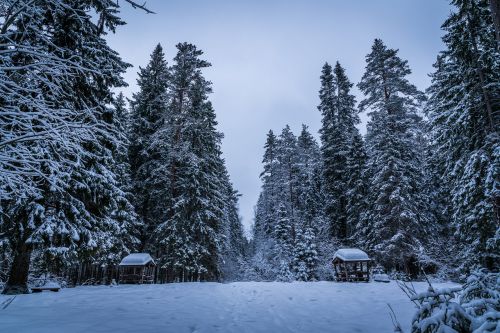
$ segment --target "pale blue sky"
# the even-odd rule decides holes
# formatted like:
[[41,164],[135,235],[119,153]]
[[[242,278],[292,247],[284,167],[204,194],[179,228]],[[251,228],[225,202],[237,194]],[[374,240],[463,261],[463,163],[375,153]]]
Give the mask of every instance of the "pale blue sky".
[[[317,110],[320,71],[325,61],[332,63],[339,60],[345,68],[352,82],[357,83],[363,74],[366,55],[370,50],[374,38],[380,38],[390,47],[399,49],[401,57],[408,60],[413,72],[410,79],[421,89],[425,89],[430,81],[428,76],[438,53],[442,48],[440,27],[451,9],[447,0],[288,0],[221,1],[181,0],[149,0],[146,5],[158,14],[148,15],[138,10],[132,10],[124,1],[120,1],[123,8],[123,16],[128,24],[118,30],[117,34],[108,37],[111,46],[119,52],[124,60],[134,65],[124,76],[131,85],[122,91],[129,97],[137,90],[136,82],[138,66],[145,66],[155,45],[161,42],[169,63],[175,54],[175,44],[184,41],[194,43],[205,52],[204,57],[214,65],[205,71],[206,77],[213,82],[214,93],[211,98],[216,111],[220,129],[225,135],[222,146],[226,162],[235,187],[241,194],[239,211],[247,230],[253,221],[253,209],[257,200],[261,184],[259,177],[265,137],[270,128],[279,133],[286,123],[297,133],[304,122],[316,137],[320,124],[320,116]],[[362,115],[362,132],[366,122],[366,116]],[[361,96],[355,91],[359,101]]]

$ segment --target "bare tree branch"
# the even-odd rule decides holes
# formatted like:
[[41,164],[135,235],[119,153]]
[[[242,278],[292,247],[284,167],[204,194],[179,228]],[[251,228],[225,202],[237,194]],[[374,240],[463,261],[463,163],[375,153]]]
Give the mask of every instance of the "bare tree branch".
[[148,14],[156,14],[156,13],[150,10],[146,7],[146,2],[143,2],[145,3],[141,5],[135,2],[136,1],[128,0],[124,0],[127,2],[131,5],[132,5],[132,7],[136,9],[138,8],[143,10]]

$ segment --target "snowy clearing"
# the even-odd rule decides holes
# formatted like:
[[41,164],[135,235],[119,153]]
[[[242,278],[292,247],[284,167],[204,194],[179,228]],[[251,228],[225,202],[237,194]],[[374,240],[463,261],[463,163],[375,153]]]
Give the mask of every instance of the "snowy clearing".
[[[393,281],[389,283],[374,283],[295,282],[291,283],[265,282],[239,282],[226,284],[212,283],[185,283],[154,285],[122,285],[113,287],[101,286],[64,289],[57,293],[51,292],[17,296],[6,309],[0,309],[1,332],[28,332],[73,332],[173,332],[177,333],[226,332],[368,332],[372,333],[393,331],[387,303],[392,305],[400,322],[407,332],[415,309],[413,305]],[[425,291],[426,283],[416,282],[416,291]],[[438,288],[457,286],[451,283],[434,285]],[[0,304],[10,297],[1,295]]]

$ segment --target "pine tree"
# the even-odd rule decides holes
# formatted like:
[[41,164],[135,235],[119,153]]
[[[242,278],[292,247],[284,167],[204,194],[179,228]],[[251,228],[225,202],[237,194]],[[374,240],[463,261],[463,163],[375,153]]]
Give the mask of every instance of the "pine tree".
[[263,171],[260,176],[263,182],[263,191],[260,205],[258,205],[259,221],[261,221],[261,228],[256,231],[262,232],[262,236],[269,235],[273,233],[273,225],[276,217],[277,203],[277,198],[280,193],[279,191],[278,168],[278,143],[277,138],[271,130],[267,135],[265,146],[264,144],[265,151],[262,163],[263,163]]
[[[255,220],[253,230],[253,241],[254,249],[252,261],[253,269],[260,279],[273,280],[277,278],[279,267],[282,264],[277,260],[283,258],[283,254],[278,244],[276,237],[276,232],[277,224],[280,219],[279,214],[286,214],[286,208],[281,202],[282,194],[282,184],[280,183],[281,171],[280,161],[278,161],[280,142],[271,129],[267,135],[264,147],[265,150],[263,158],[263,170],[260,176],[263,183],[255,211]],[[285,225],[289,228],[289,222]],[[282,206],[282,211],[278,208]]]
[[140,68],[138,82],[139,92],[133,95],[133,99],[131,103],[129,156],[132,182],[133,202],[136,212],[144,226],[140,236],[142,250],[148,248],[156,252],[155,246],[150,239],[152,232],[165,217],[166,204],[169,199],[170,194],[168,182],[166,178],[165,162],[168,158],[169,151],[168,140],[165,136],[158,138],[158,132],[168,114],[167,106],[169,82],[169,70],[162,47],[159,43],[152,52],[150,61],[145,68]]
[[[277,158],[278,165],[277,178],[278,191],[279,195],[277,198],[278,202],[286,208],[289,218],[294,221],[298,212],[297,209],[298,167],[297,144],[297,139],[287,124],[278,137]],[[292,239],[294,236],[294,231],[292,226]]]
[[301,133],[297,139],[297,148],[296,152],[297,156],[297,208],[295,228],[297,233],[292,262],[295,279],[300,280],[307,281],[315,279],[318,259],[316,248],[316,234],[314,230],[314,224],[322,214],[321,193],[316,187],[318,183],[319,177],[318,172],[321,168],[321,153],[318,144],[308,130],[307,126],[303,124]]
[[[3,40],[13,43],[12,47],[24,50],[31,48],[37,52],[26,52],[28,57],[11,55],[10,61],[18,62],[22,67],[40,61],[29,56],[45,57],[41,63],[50,64],[47,69],[33,70],[32,74],[22,70],[13,75],[21,79],[26,73],[29,84],[37,87],[36,99],[21,99],[28,103],[21,102],[16,112],[21,111],[36,118],[45,114],[51,115],[45,125],[32,121],[28,123],[31,133],[41,133],[42,141],[38,140],[22,143],[19,153],[34,156],[28,162],[36,172],[28,182],[30,188],[24,188],[23,194],[2,206],[9,217],[4,227],[8,232],[14,255],[8,282],[4,293],[26,292],[31,253],[35,246],[54,258],[52,269],[58,270],[77,261],[90,261],[99,247],[110,247],[110,235],[120,231],[120,226],[111,214],[117,206],[116,198],[121,195],[113,170],[114,164],[112,151],[116,141],[110,130],[112,123],[112,112],[107,105],[112,102],[111,88],[125,85],[121,76],[127,66],[112,49],[108,47],[102,36],[105,27],[112,31],[123,22],[115,14],[118,5],[107,1],[97,1],[90,4],[71,1],[64,5],[57,1],[39,1],[28,6],[14,1],[12,9],[20,15],[12,17],[11,26]],[[23,95],[24,87],[16,86],[18,97],[11,96],[3,102],[12,106]],[[97,16],[101,22],[97,24],[91,20]],[[57,118],[60,123],[49,123]],[[92,10],[98,15],[88,15]],[[71,129],[71,134],[64,129]]]
[[297,232],[297,241],[294,250],[293,267],[296,280],[305,281],[316,280],[316,273],[318,258],[318,254],[316,248],[316,237],[312,227],[306,227],[303,232],[300,227]]
[[499,52],[495,38],[494,27],[488,5],[487,0],[456,0],[451,3],[457,8],[442,25],[445,32],[443,38],[446,48],[439,56],[435,66],[436,70],[432,77],[432,84],[428,91],[431,97],[426,109],[430,119],[432,148],[436,153],[435,168],[441,181],[448,188],[444,201],[452,203],[448,209],[451,213],[452,228],[454,232],[462,269],[468,270],[477,265],[493,268],[498,267],[500,258],[495,250],[500,247],[500,234],[498,230],[500,200],[499,189],[500,177],[499,130],[500,118],[498,112],[500,105],[500,71]]
[[274,253],[279,264],[279,271],[277,277],[276,277],[278,281],[290,281],[294,278],[291,269],[292,250],[294,245],[291,235],[293,229],[292,224],[293,223],[289,216],[289,213],[284,203],[280,203],[277,214],[277,218],[274,231],[274,238],[276,241],[276,245],[274,249]]
[[379,261],[389,268],[403,269],[409,273],[418,271],[413,266],[422,250],[426,228],[432,221],[426,220],[427,200],[421,186],[424,179],[417,146],[415,133],[417,117],[417,106],[425,97],[406,78],[411,72],[407,63],[397,56],[397,50],[388,49],[380,39],[375,39],[371,53],[366,56],[366,70],[358,87],[367,96],[360,104],[361,111],[370,108],[371,119],[367,129],[368,170],[370,179],[367,211],[364,217],[362,232],[366,235],[363,240]]
[[211,84],[203,78],[201,70],[211,65],[198,57],[203,54],[193,44],[181,43],[176,46],[178,50],[171,71],[171,98],[168,105],[169,113],[159,133],[169,133],[170,139],[169,143],[170,147],[169,158],[164,165],[168,173],[170,194],[166,214],[166,219],[155,229],[155,240],[162,248],[160,261],[170,270],[170,278],[184,281],[195,280],[220,280],[219,258],[221,254],[222,244],[224,196],[220,190],[223,186],[223,161],[221,157],[220,144],[222,136],[216,129],[215,114],[207,95],[211,92]]
[[110,243],[113,247],[109,249],[103,248],[99,250],[104,254],[100,256],[106,264],[118,264],[121,259],[126,255],[134,251],[140,244],[139,238],[142,225],[138,221],[134,208],[130,202],[133,200],[132,189],[130,175],[130,166],[128,156],[128,148],[130,143],[128,130],[129,124],[129,113],[126,107],[124,95],[120,92],[113,102],[112,132],[118,140],[113,150],[114,165],[113,170],[116,176],[116,182],[119,189],[120,189],[119,196],[115,198],[116,206],[112,213],[112,217],[116,220],[119,225],[119,232],[111,235],[113,239]]
[[253,256],[254,271],[260,274],[260,278],[284,281],[289,281],[295,279],[310,280],[316,278],[318,255],[316,251],[317,243],[316,234],[317,224],[322,224],[323,213],[321,183],[321,162],[319,146],[304,124],[299,138],[294,135],[289,126],[285,126],[278,138],[270,131],[267,137],[263,162],[264,170],[262,174],[263,186],[256,208],[253,235],[253,242],[255,249]]
[[307,125],[302,125],[302,130],[297,139],[297,190],[297,214],[302,223],[306,223],[311,226],[313,218],[319,213],[319,209],[315,206],[315,202],[311,202],[312,196],[310,196],[312,187],[314,182],[315,173],[321,166],[320,150],[316,141],[309,131]]
[[[326,198],[326,205],[325,209],[326,217],[329,221],[330,235],[345,241],[350,237],[357,221],[352,219],[359,213],[359,206],[355,210],[352,205],[358,205],[358,194],[348,187],[349,182],[353,185],[359,182],[362,171],[358,169],[363,167],[361,159],[362,152],[356,150],[363,149],[358,145],[362,144],[356,125],[360,122],[355,105],[355,98],[350,92],[352,85],[349,81],[342,66],[337,62],[333,70],[327,63],[323,68],[320,96],[321,103],[318,107],[322,114],[322,126],[321,130],[324,184]],[[351,166],[350,163],[356,163],[358,166]]]
[[321,82],[321,87],[319,92],[320,102],[318,109],[321,113],[322,117],[322,126],[320,130],[322,160],[323,168],[322,172],[323,182],[323,187],[325,198],[325,218],[328,220],[330,237],[337,237],[337,229],[335,225],[337,222],[337,203],[338,198],[334,184],[338,183],[338,173],[336,169],[335,160],[336,148],[334,143],[335,141],[335,87],[333,71],[331,66],[326,62],[322,70],[322,74],[320,78]]
[[246,240],[244,234],[243,226],[240,218],[238,214],[238,204],[239,194],[233,187],[226,169],[224,167],[224,171],[222,175],[224,188],[224,201],[222,235],[223,242],[221,260],[220,265],[223,279],[231,281],[241,280],[243,273],[243,268],[246,264]]
[[[364,141],[356,128],[353,135],[347,159],[347,172],[348,178],[346,182],[347,212],[346,225],[347,223],[347,233],[351,238],[354,243],[358,242],[363,238],[360,233],[363,228],[361,222],[366,211],[367,207],[367,200],[366,200],[368,192],[367,186],[368,182],[366,174],[366,168],[367,156]],[[364,244],[360,243],[359,246],[363,248]]]
[[290,258],[290,254],[294,245],[290,236],[292,231],[292,222],[290,218],[285,204],[281,203],[279,207],[278,206],[277,218],[274,230],[274,237],[277,243],[277,251],[276,251],[281,258],[288,261]]

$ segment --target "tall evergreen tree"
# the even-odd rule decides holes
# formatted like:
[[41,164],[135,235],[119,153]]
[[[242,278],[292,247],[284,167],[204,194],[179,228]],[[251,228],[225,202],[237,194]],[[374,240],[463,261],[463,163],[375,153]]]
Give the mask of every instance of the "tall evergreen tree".
[[271,129],[267,135],[265,146],[264,144],[265,151],[262,163],[263,163],[263,171],[260,176],[263,182],[262,196],[261,205],[258,205],[258,212],[261,223],[260,227],[262,228],[256,231],[261,231],[263,236],[272,234],[273,227],[273,223],[276,217],[277,205],[277,198],[279,194],[278,167],[278,140]]
[[496,249],[500,248],[499,214],[500,201],[500,156],[499,152],[500,104],[500,56],[490,9],[486,0],[455,0],[451,3],[457,8],[448,18],[443,25],[445,32],[443,38],[446,48],[439,56],[435,66],[436,70],[432,77],[432,84],[428,91],[430,98],[427,108],[431,126],[431,147],[436,153],[434,165],[441,183],[449,190],[443,194],[445,202],[451,202],[449,209],[463,269],[467,270],[476,265],[481,265],[491,268],[498,267],[500,258]]
[[[298,167],[297,144],[297,138],[287,124],[282,131],[278,138],[277,161],[279,166],[277,176],[277,181],[279,193],[278,202],[284,206],[287,210],[289,218],[294,221],[298,213],[297,209]],[[294,229],[292,226],[292,239],[294,236]]]
[[[26,142],[18,152],[36,157],[28,160],[34,173],[27,183],[32,187],[13,200],[3,203],[2,208],[9,218],[2,221],[13,249],[14,259],[4,293],[26,292],[31,253],[36,246],[54,259],[52,269],[57,270],[78,260],[93,262],[98,248],[110,248],[110,235],[121,231],[112,213],[116,208],[121,191],[117,185],[114,173],[113,148],[116,142],[111,130],[112,124],[112,112],[108,106],[112,101],[111,88],[125,85],[121,76],[127,66],[106,43],[102,36],[105,27],[112,31],[124,22],[116,15],[117,4],[107,1],[83,2],[35,1],[28,6],[23,2],[10,3],[13,15],[9,21],[13,26],[5,26],[6,34],[2,34],[2,40],[22,53],[11,53],[9,63],[15,63],[21,68],[37,63],[54,65],[40,70],[17,71],[11,74],[21,80],[26,73],[30,85],[34,88],[29,95],[37,91],[35,99],[22,97],[26,87],[16,86],[18,97],[12,96],[1,103],[22,106],[17,111],[36,118],[45,114],[50,115],[45,126],[38,121],[29,121],[33,138],[39,133],[44,140]],[[61,122],[54,127],[51,121],[56,119]],[[63,129],[71,129],[71,136]],[[41,63],[38,58],[47,56]],[[100,22],[92,21],[97,16]]]
[[138,219],[134,208],[131,203],[133,197],[130,174],[130,167],[128,155],[128,148],[130,144],[128,128],[129,126],[129,116],[124,95],[120,92],[113,102],[112,125],[112,133],[118,138],[113,149],[113,155],[114,165],[113,170],[116,176],[116,182],[119,189],[120,189],[119,196],[115,198],[116,202],[116,206],[111,213],[113,217],[119,225],[119,232],[112,234],[113,240],[109,243],[112,247],[108,249],[104,248],[100,249],[102,261],[109,264],[118,264],[121,258],[137,249],[140,245],[139,239],[142,225]]
[[313,210],[317,207],[310,207],[309,205],[314,203],[309,202],[311,191],[314,181],[315,173],[321,166],[320,150],[316,141],[309,131],[307,125],[302,125],[302,130],[297,139],[297,186],[296,193],[297,199],[297,214],[302,223],[306,223],[310,226],[314,217],[317,213]]
[[168,140],[164,137],[158,139],[156,136],[169,112],[167,108],[169,81],[169,70],[162,47],[159,43],[152,53],[148,65],[144,68],[140,68],[138,82],[139,92],[133,95],[133,99],[131,103],[129,159],[131,172],[132,188],[134,195],[133,204],[143,226],[140,237],[142,249],[148,248],[156,252],[151,237],[153,231],[165,217],[166,204],[170,196],[168,181],[165,180],[165,157],[168,153]]
[[397,56],[397,50],[387,48],[380,39],[375,39],[371,53],[366,56],[366,70],[358,87],[367,96],[360,104],[361,111],[370,108],[371,119],[368,125],[367,146],[369,156],[368,169],[370,178],[367,210],[363,223],[364,241],[370,251],[374,253],[377,259],[388,268],[403,269],[410,273],[416,273],[414,265],[421,252],[426,229],[432,221],[428,220],[426,214],[426,199],[421,187],[424,179],[417,146],[415,133],[417,118],[417,107],[425,96],[405,78],[411,73],[408,63]]
[[262,183],[262,188],[255,210],[255,215],[253,231],[253,253],[252,266],[256,276],[263,279],[276,279],[277,275],[277,267],[279,263],[277,260],[275,231],[278,218],[278,211],[279,203],[278,199],[280,195],[278,151],[278,139],[271,129],[267,135],[264,147],[263,166],[263,170],[260,176]]
[[224,280],[228,280],[232,281],[242,279],[242,267],[246,262],[246,240],[244,234],[243,226],[240,218],[238,214],[238,204],[239,194],[234,189],[226,170],[224,170],[223,178],[224,190],[224,201],[222,235],[223,243],[221,257],[220,255],[221,262],[219,263]]
[[169,158],[165,164],[169,179],[170,196],[165,219],[155,230],[155,240],[162,248],[160,261],[170,270],[169,278],[186,281],[193,280],[219,280],[221,276],[219,264],[222,246],[222,230],[224,202],[225,198],[221,190],[223,186],[223,161],[221,157],[220,144],[222,136],[216,129],[215,113],[211,104],[208,100],[208,95],[211,91],[211,83],[203,78],[201,70],[211,65],[207,62],[198,58],[204,53],[191,44],[181,43],[177,45],[178,52],[174,60],[171,76],[171,98],[168,105],[169,115],[158,133],[169,133],[170,139],[169,143],[170,147]]
[[262,174],[263,186],[256,209],[253,242],[255,246],[254,260],[255,270],[259,272],[261,278],[287,281],[295,279],[308,280],[316,278],[317,260],[317,246],[316,231],[318,222],[322,220],[321,166],[320,151],[317,143],[304,124],[300,136],[296,137],[287,125],[277,138],[271,130],[267,137],[263,162],[264,170]]
[[[347,215],[346,218],[347,232],[353,243],[358,243],[360,239],[358,232],[362,229],[362,224],[360,223],[363,219],[363,215],[367,209],[367,196],[368,190],[367,186],[368,182],[366,168],[367,156],[364,141],[359,131],[355,128],[347,157],[347,167],[346,194],[347,200],[346,211]],[[364,244],[360,243],[360,247],[364,247]]]
[[322,208],[320,200],[321,192],[317,192],[316,184],[317,180],[316,178],[321,167],[321,155],[319,147],[316,141],[309,131],[306,125],[302,125],[302,130],[297,139],[297,188],[296,192],[297,200],[297,216],[295,225],[296,235],[292,264],[296,279],[306,281],[315,279],[318,259],[316,234],[314,226],[317,221],[318,216],[322,214]]
[[[323,117],[321,130],[324,183],[325,193],[327,197],[326,216],[329,221],[331,236],[344,240],[351,236],[356,222],[353,218],[356,218],[360,208],[353,209],[353,205],[358,205],[359,195],[347,186],[352,185],[359,182],[363,167],[361,159],[363,154],[360,150],[363,142],[359,141],[360,137],[356,125],[360,122],[355,105],[355,98],[350,92],[352,85],[349,81],[342,66],[337,62],[333,70],[327,63],[323,68],[322,85],[320,92],[321,103],[319,107]],[[351,166],[350,163],[356,163],[358,166]]]
[[331,66],[326,62],[322,70],[322,74],[320,78],[321,82],[321,87],[319,92],[320,104],[318,108],[322,116],[322,126],[320,130],[321,148],[323,168],[322,172],[323,182],[323,187],[325,198],[325,216],[329,225],[329,233],[331,237],[337,237],[337,231],[335,225],[337,221],[337,201],[335,185],[338,181],[337,179],[338,173],[336,169],[335,160],[336,148],[334,144],[335,138],[335,87],[333,71]]

